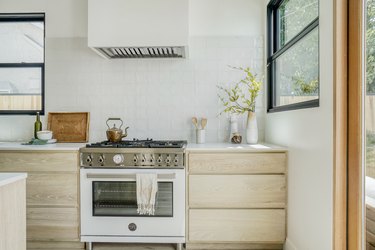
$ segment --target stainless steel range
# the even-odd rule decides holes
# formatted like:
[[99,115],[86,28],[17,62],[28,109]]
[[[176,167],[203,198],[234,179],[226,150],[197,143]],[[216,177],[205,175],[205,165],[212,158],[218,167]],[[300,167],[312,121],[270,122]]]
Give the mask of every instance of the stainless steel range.
[[[80,150],[80,159],[81,167],[80,172],[81,198],[81,242],[87,242],[87,248],[92,249],[92,242],[168,243],[177,243],[177,249],[181,249],[185,239],[185,166],[184,149],[187,141],[156,141],[148,139],[142,140],[122,141],[118,143],[103,142],[90,144]],[[155,215],[141,215],[137,213],[136,175],[146,173],[156,174],[158,190],[155,199]]]

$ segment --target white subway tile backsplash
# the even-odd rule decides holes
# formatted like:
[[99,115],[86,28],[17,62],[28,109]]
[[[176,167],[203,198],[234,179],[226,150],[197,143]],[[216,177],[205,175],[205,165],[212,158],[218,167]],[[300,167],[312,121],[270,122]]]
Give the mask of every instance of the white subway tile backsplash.
[[[90,127],[90,141],[96,141],[105,140],[106,121],[108,117],[121,117],[124,121],[124,126],[129,126],[128,138],[186,139],[191,142],[195,142],[195,129],[191,122],[191,116],[207,117],[206,142],[229,141],[229,116],[225,114],[219,115],[223,108],[217,96],[218,92],[217,85],[228,86],[240,80],[243,76],[242,72],[229,68],[228,65],[245,67],[249,66],[259,75],[264,75],[264,60],[263,37],[191,37],[189,48],[189,57],[185,59],[153,59],[107,60],[100,57],[87,47],[87,40],[83,38],[47,38],[46,45],[46,111],[87,111],[91,112]],[[32,137],[34,117],[26,116],[0,116],[0,140],[27,140]],[[264,118],[265,106],[264,90],[262,90],[256,103],[260,140],[264,140]],[[246,114],[240,116],[240,130],[244,136],[246,121]],[[42,118],[46,127],[46,117]]]
[[260,37],[256,37],[254,40],[254,47],[257,48],[263,48],[264,46],[264,41],[262,36],[258,36]]

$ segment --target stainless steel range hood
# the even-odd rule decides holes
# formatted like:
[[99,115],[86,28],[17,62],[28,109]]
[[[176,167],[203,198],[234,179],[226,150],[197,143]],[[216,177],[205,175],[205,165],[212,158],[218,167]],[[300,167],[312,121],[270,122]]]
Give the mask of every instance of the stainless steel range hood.
[[188,11],[189,9],[188,0],[88,0],[88,46],[94,50],[100,55],[106,58],[112,59],[125,58],[183,58],[187,57],[188,49]]
[[114,59],[117,58],[185,58],[185,47],[118,47],[116,48],[94,48],[97,52],[106,57]]

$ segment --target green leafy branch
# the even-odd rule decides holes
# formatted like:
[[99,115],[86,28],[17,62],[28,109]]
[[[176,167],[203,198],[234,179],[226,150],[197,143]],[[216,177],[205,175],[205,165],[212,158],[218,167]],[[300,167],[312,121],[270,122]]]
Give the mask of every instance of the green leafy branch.
[[307,95],[312,95],[318,93],[319,83],[318,79],[311,80],[310,82],[306,82],[304,78],[300,75],[297,75],[292,77],[293,83],[293,90],[295,94],[296,95],[300,96]]
[[245,78],[242,79],[231,88],[227,88],[220,86],[217,88],[224,94],[222,95],[218,94],[219,99],[220,99],[224,106],[224,110],[219,114],[225,113],[238,114],[242,114],[249,111],[251,112],[255,112],[255,106],[256,98],[259,94],[262,82],[257,80],[255,75],[251,72],[249,67],[246,68],[229,66],[230,68],[243,71],[245,74]]

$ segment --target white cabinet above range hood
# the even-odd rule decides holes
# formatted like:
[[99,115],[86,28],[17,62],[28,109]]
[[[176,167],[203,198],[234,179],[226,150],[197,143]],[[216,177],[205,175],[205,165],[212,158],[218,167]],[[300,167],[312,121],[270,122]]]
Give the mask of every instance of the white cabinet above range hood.
[[95,50],[99,54],[107,58],[165,58],[178,57],[183,58],[187,56],[188,34],[189,30],[188,17],[189,5],[188,0],[88,0],[88,46]]

